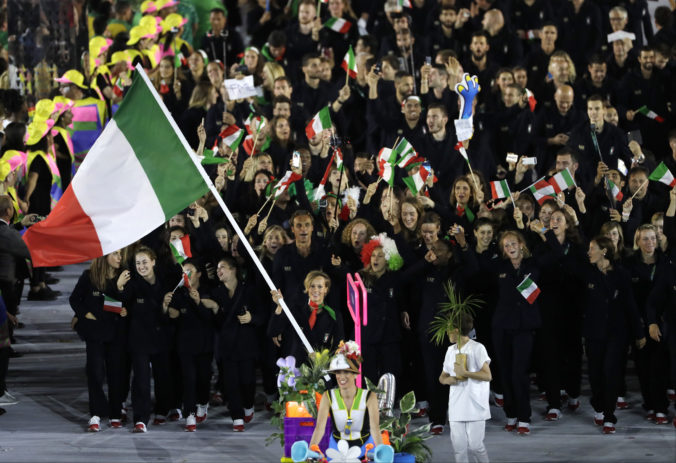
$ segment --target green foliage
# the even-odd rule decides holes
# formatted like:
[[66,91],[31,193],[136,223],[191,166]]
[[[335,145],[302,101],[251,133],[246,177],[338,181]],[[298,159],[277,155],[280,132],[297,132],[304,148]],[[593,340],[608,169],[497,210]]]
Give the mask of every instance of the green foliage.
[[281,381],[279,388],[279,399],[272,406],[273,414],[271,420],[271,424],[281,431],[272,434],[266,438],[266,446],[278,440],[282,447],[284,443],[284,421],[287,402],[294,402],[303,403],[311,415],[316,419],[317,415],[317,407],[315,399],[315,392],[322,394],[327,390],[325,380],[326,371],[329,367],[331,355],[327,349],[309,355],[307,363],[302,364],[299,368],[300,375],[295,378],[295,384],[291,387],[287,381]]
[[475,310],[483,306],[484,301],[472,295],[462,298],[450,280],[444,284],[444,288],[448,300],[439,304],[440,309],[431,324],[429,330],[432,336],[432,342],[439,346],[444,344],[446,337],[453,331],[460,328],[462,318],[466,313],[474,317]]
[[429,461],[431,457],[431,450],[424,441],[430,438],[430,423],[410,430],[411,414],[419,412],[415,407],[416,402],[415,393],[411,390],[401,398],[399,403],[399,407],[401,411],[399,417],[391,417],[387,416],[386,411],[382,411],[380,423],[382,430],[387,430],[390,435],[390,442],[394,450],[398,453],[405,452],[415,456],[417,462],[423,463]]

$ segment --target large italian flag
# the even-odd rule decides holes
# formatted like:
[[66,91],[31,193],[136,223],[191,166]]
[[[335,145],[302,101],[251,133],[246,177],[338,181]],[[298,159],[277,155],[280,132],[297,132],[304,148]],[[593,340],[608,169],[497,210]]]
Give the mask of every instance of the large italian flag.
[[96,141],[61,199],[46,219],[30,227],[23,237],[30,251],[34,266],[55,266],[81,262],[116,251],[143,237],[207,192],[208,186],[196,166],[197,160],[142,69],[138,67],[131,87],[114,116]]

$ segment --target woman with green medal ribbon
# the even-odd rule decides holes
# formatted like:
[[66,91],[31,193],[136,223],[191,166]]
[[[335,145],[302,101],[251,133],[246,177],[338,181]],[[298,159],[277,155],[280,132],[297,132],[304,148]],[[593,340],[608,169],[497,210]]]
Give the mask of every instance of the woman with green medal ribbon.
[[331,416],[332,427],[329,448],[338,450],[338,441],[345,440],[350,447],[356,446],[361,448],[360,459],[368,450],[367,445],[372,448],[383,444],[380,430],[378,400],[376,395],[365,389],[358,388],[355,381],[359,371],[359,366],[362,360],[360,349],[356,342],[350,341],[341,344],[331,362],[328,372],[335,375],[337,387],[326,391],[323,395],[319,407],[315,429],[310,442],[310,449],[316,449],[324,434],[327,417]]

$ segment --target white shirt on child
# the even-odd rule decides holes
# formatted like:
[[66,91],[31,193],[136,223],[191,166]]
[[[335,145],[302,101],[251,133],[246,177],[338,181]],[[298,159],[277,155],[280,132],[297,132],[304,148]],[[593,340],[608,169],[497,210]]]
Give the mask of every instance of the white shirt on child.
[[[460,381],[455,385],[450,386],[448,415],[450,422],[487,420],[491,418],[489,402],[490,388],[490,382],[468,378],[467,380]],[[467,372],[479,372],[484,364],[491,361],[484,346],[480,343],[470,339],[462,348],[462,353],[467,355]],[[456,355],[459,351],[456,343],[448,348],[442,370],[452,376],[456,376],[454,364]]]

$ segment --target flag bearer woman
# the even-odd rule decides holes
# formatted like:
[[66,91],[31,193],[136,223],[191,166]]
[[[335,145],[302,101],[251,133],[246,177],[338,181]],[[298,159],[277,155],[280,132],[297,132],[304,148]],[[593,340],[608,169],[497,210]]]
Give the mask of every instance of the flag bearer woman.
[[150,379],[151,365],[155,388],[155,425],[165,424],[172,396],[172,384],[169,366],[169,345],[171,337],[168,313],[168,305],[163,305],[163,298],[167,291],[173,289],[180,280],[180,268],[176,266],[161,274],[155,270],[156,254],[152,249],[141,245],[135,252],[135,261],[136,273],[132,276],[129,271],[124,271],[117,285],[120,295],[128,310],[130,319],[128,342],[128,347],[131,354],[134,375],[132,383],[132,401],[135,425],[133,432],[146,433],[151,411]]
[[591,403],[594,409],[594,424],[603,427],[604,434],[614,434],[617,419],[614,414],[618,392],[623,375],[622,364],[629,339],[635,339],[638,349],[643,348],[646,343],[633,293],[630,274],[624,269],[615,265],[615,248],[609,238],[598,236],[589,243],[588,257],[591,267],[583,267],[582,272],[586,287],[585,301],[583,309],[584,322],[583,329],[589,368],[589,378],[592,392]]
[[[100,417],[109,417],[111,428],[122,428],[121,415],[123,398],[122,396],[127,334],[127,310],[117,298],[116,284],[127,277],[120,276],[122,256],[120,250],[110,254],[94,259],[89,269],[84,271],[73,290],[69,300],[71,307],[75,313],[74,327],[79,335],[86,343],[86,370],[88,386],[90,419],[88,425],[88,432],[100,432]],[[108,393],[107,399],[103,387],[107,379]]]

